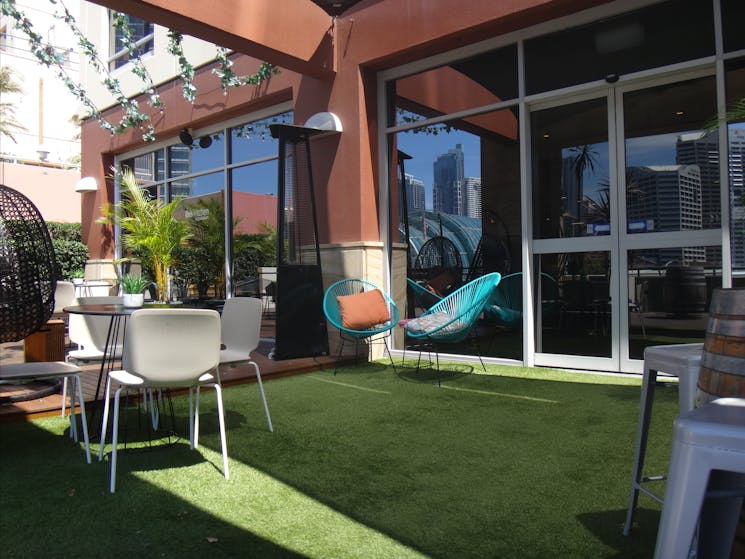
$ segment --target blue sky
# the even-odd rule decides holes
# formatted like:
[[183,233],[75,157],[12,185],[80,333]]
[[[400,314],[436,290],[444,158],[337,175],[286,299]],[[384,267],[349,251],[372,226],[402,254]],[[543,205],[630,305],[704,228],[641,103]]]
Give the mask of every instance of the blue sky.
[[432,204],[433,169],[434,162],[439,155],[446,153],[460,143],[464,152],[464,172],[466,177],[481,177],[480,140],[478,136],[463,131],[453,130],[449,132],[440,131],[437,135],[424,133],[405,132],[397,134],[398,148],[413,158],[404,162],[406,174],[411,174],[424,182],[426,195],[426,207],[431,210]]

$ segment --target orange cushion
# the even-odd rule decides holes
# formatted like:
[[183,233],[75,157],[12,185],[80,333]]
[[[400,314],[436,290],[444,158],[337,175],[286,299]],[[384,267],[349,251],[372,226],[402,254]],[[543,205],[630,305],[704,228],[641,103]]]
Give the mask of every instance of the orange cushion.
[[390,319],[390,314],[384,297],[382,293],[378,288],[373,290],[353,295],[343,296],[337,296],[337,300],[342,320],[342,325],[346,328],[354,330],[365,330],[375,325],[384,323]]

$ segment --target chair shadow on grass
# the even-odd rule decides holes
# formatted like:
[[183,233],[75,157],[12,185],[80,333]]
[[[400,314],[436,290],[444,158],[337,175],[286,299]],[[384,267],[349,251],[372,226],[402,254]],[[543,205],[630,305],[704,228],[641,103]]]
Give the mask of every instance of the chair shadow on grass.
[[425,359],[423,355],[421,361],[417,359],[408,360],[400,364],[397,371],[398,377],[403,380],[416,383],[429,383],[434,382],[439,383],[449,381],[461,378],[471,374],[475,371],[474,365],[470,363],[440,362],[439,365],[429,357]]
[[627,537],[622,534],[627,512],[627,509],[621,509],[595,512],[578,515],[578,519],[590,534],[618,553],[614,555],[608,555],[609,558],[622,559],[645,558],[649,557],[649,550],[654,549],[661,511],[638,507],[635,512],[634,521],[631,533]]
[[[172,417],[169,401],[164,397],[157,430],[152,427],[150,411],[144,409],[142,402],[130,401],[125,408],[123,403],[119,426],[119,451],[131,452],[135,453],[183,443],[189,445],[189,429],[188,412],[177,402],[176,398],[186,398],[186,396],[174,396],[174,413]],[[200,407],[199,426],[199,440],[200,446],[206,443],[212,436],[219,437],[219,426],[215,402],[202,402]],[[249,426],[244,414],[226,408],[224,414],[226,432],[239,429],[260,430],[261,425]],[[111,450],[112,426],[110,422],[106,437],[107,455]]]
[[[175,556],[182,557],[249,557],[299,559],[305,556],[198,507],[172,491],[146,481],[130,473],[189,466],[204,462],[204,457],[188,449],[188,445],[145,455],[135,453],[121,462],[123,478],[120,489],[114,498],[107,493],[108,463],[86,464],[81,443],[72,443],[68,437],[69,428],[56,432],[47,431],[30,422],[0,424],[0,454],[6,458],[0,461],[0,481],[3,487],[3,557],[47,556],[70,557],[96,557],[102,555],[102,541],[113,543],[106,546],[105,555],[110,558]],[[125,545],[116,545],[116,537],[122,537],[121,524],[111,519],[127,520],[134,527]],[[177,519],[179,537],[165,537],[162,530]],[[38,522],[28,522],[44,518],[43,537],[39,537]],[[226,482],[217,474],[214,479],[204,481],[216,485]],[[71,525],[75,526],[75,535],[71,537]]]

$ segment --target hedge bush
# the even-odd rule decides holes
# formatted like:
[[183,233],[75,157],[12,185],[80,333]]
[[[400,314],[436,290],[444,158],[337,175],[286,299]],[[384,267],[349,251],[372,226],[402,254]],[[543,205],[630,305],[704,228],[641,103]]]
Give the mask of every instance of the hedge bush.
[[57,279],[68,281],[74,276],[75,272],[83,271],[89,256],[88,246],[81,242],[65,240],[53,239],[52,242],[55,251],[57,267]]
[[52,239],[82,242],[81,225],[80,223],[72,223],[54,222],[50,221],[46,223]]
[[55,251],[57,268],[57,279],[69,281],[77,272],[82,273],[89,256],[88,247],[82,242],[81,223],[73,223],[55,222],[49,221],[46,224],[50,234]]

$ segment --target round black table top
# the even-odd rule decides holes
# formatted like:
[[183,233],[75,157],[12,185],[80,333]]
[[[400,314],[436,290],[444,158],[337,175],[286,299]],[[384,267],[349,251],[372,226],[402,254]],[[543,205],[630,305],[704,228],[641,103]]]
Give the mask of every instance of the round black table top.
[[63,307],[63,311],[72,314],[95,315],[103,315],[107,316],[118,315],[131,315],[134,311],[142,309],[156,309],[179,308],[193,308],[180,304],[154,303],[147,303],[140,307],[126,307],[122,304],[89,304]]

